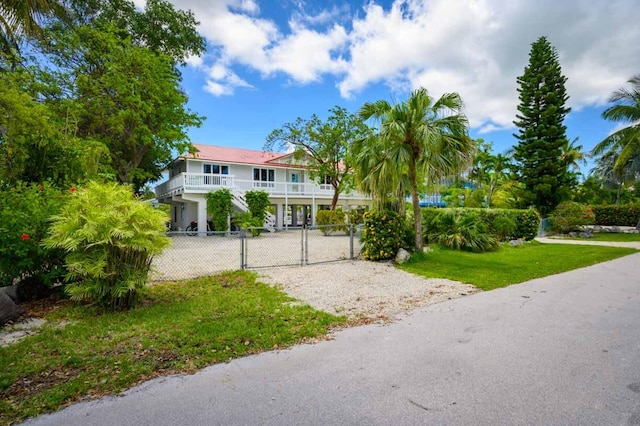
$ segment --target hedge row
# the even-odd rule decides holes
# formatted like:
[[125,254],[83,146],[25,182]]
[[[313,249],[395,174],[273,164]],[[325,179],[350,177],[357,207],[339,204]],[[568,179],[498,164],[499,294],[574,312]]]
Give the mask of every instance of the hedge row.
[[592,206],[592,209],[595,215],[595,225],[612,226],[636,226],[640,220],[640,206],[634,205],[623,206],[607,205],[602,205],[598,206]]
[[535,210],[528,209],[524,210],[510,209],[461,208],[449,208],[445,209],[429,208],[422,208],[423,225],[423,235],[428,235],[433,222],[433,218],[440,212],[445,211],[459,211],[461,215],[473,215],[486,225],[490,234],[495,235],[499,233],[495,226],[498,218],[505,217],[512,219],[516,226],[513,235],[508,236],[512,239],[518,239],[531,240],[536,237],[540,221],[540,217]]

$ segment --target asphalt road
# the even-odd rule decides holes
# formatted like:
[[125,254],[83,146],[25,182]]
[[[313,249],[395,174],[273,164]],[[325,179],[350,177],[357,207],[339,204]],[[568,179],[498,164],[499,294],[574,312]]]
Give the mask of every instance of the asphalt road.
[[30,425],[359,425],[405,425],[428,424],[477,425],[640,425],[640,253],[611,262],[422,308],[390,326],[372,325],[348,329],[336,333],[335,340],[245,358],[208,368],[193,376],[178,376],[151,381],[116,397],[76,405],[60,412],[32,420]]

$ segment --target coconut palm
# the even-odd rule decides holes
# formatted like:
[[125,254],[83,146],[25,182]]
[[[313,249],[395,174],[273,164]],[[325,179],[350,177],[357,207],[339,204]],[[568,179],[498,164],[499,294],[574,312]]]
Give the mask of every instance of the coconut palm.
[[608,152],[615,153],[616,159],[613,168],[617,174],[622,175],[626,174],[623,169],[634,163],[632,160],[640,156],[640,74],[627,81],[631,84],[631,88],[624,87],[613,93],[610,102],[617,103],[604,111],[602,115],[607,120],[619,122],[627,124],[625,127],[615,132],[596,145],[592,151],[594,155],[602,155]]
[[0,48],[2,52],[11,55],[11,53],[18,50],[18,39],[23,36],[38,38],[43,38],[42,22],[47,18],[52,17],[66,19],[68,14],[66,9],[59,0],[0,0]]
[[600,156],[596,161],[596,167],[592,170],[592,174],[602,179],[607,186],[616,188],[616,205],[620,205],[620,197],[622,189],[625,185],[630,185],[636,182],[640,176],[640,151],[633,157],[629,158],[622,167],[616,167],[620,159],[620,153],[613,150],[609,150]]
[[488,177],[488,189],[486,202],[488,207],[492,207],[493,197],[495,192],[506,180],[513,165],[511,162],[511,157],[503,154],[498,154],[494,156],[492,154],[488,160],[489,172],[487,173]]
[[[376,151],[374,159],[369,162],[368,169],[358,174],[364,182],[369,181],[367,189],[373,190],[374,197],[383,198],[390,195],[410,194],[415,218],[415,248],[421,250],[423,245],[422,228],[419,201],[419,189],[426,180],[434,182],[461,172],[470,166],[476,147],[475,142],[468,137],[468,120],[462,112],[462,101],[458,93],[447,93],[436,100],[428,94],[427,89],[421,88],[411,93],[406,101],[393,105],[383,100],[364,104],[359,113],[363,120],[375,119],[379,125],[375,144],[369,142],[369,152]],[[358,164],[367,161],[360,152]]]
[[571,141],[565,138],[565,142],[561,149],[561,161],[568,166],[567,167],[577,171],[580,169],[580,165],[586,165],[590,154],[583,152],[583,146],[577,144],[579,138],[576,138]]

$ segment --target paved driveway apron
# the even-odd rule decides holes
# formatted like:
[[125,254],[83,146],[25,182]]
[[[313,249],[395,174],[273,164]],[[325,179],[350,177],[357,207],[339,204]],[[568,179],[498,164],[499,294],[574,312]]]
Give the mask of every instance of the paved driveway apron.
[[30,425],[284,425],[323,424],[409,425],[418,424],[491,425],[544,424],[640,425],[640,253],[606,263],[423,308],[393,324],[358,327],[337,332],[334,340],[253,356],[210,367],[194,375],[156,379],[119,396],[76,405],[58,413],[33,420]]

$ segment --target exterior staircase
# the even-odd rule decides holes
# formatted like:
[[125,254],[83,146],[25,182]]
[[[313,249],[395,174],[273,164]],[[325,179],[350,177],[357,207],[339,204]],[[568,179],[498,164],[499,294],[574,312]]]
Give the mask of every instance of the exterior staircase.
[[[234,186],[232,189],[232,201],[236,208],[237,208],[243,212],[249,212],[249,207],[246,201],[245,195],[244,191]],[[270,232],[275,232],[276,219],[274,215],[267,211],[263,227]]]

